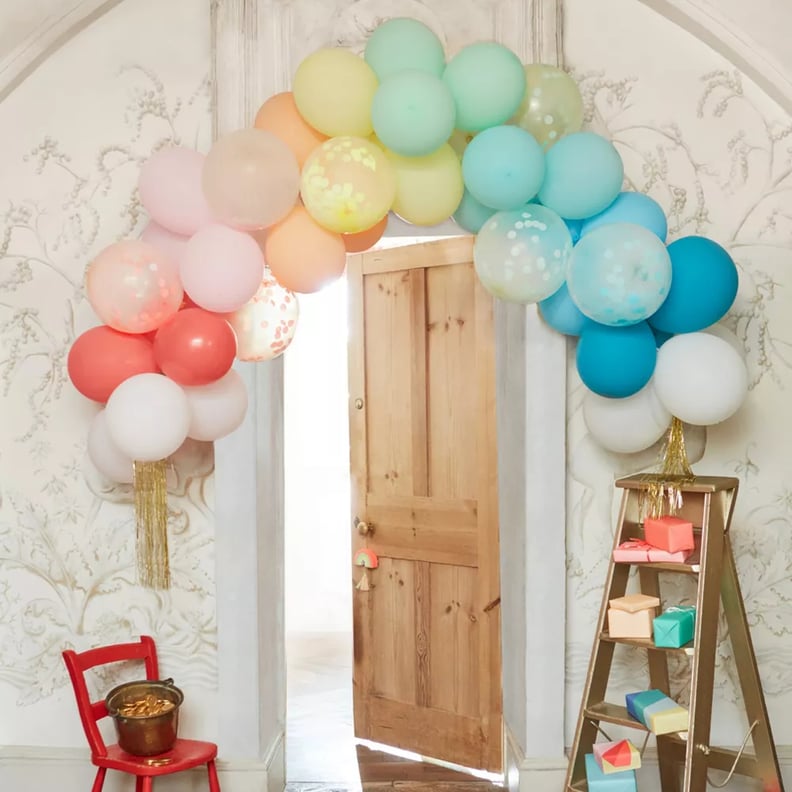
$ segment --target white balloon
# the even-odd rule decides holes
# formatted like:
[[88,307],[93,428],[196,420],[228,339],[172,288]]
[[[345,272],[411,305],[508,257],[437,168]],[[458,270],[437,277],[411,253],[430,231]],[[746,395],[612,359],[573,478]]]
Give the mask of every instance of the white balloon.
[[89,457],[99,473],[107,479],[114,482],[128,484],[133,483],[134,473],[133,460],[120,451],[113,442],[108,432],[106,412],[104,409],[95,415],[90,426],[87,439],[87,450]]
[[674,336],[659,349],[654,378],[655,389],[662,404],[674,415],[687,423],[703,426],[714,425],[731,417],[739,408],[747,396],[748,386],[748,374],[743,357],[725,340],[705,331]]
[[196,440],[213,441],[230,434],[241,425],[246,413],[248,402],[248,395],[244,381],[237,371],[232,369],[220,379],[207,385],[184,388],[190,406],[191,420],[187,436]]
[[161,374],[146,373],[133,376],[123,382],[113,391],[106,405],[107,428],[111,439],[121,452],[136,461],[155,461],[167,458],[179,448],[186,438],[190,421],[190,410],[186,394],[179,385]]
[[633,395],[625,398],[606,398],[590,391],[587,392],[583,404],[583,416],[589,432],[598,444],[609,451],[631,454],[644,450],[654,444],[667,430],[671,422],[672,416],[659,400],[651,381],[645,387]]
[[745,352],[743,344],[736,334],[723,324],[717,323],[701,331],[710,334],[720,338],[725,341],[737,351],[741,358],[744,358]]

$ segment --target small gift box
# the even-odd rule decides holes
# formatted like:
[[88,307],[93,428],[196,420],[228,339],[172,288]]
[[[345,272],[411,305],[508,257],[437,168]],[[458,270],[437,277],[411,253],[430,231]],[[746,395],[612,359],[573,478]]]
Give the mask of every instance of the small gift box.
[[671,552],[657,548],[651,547],[648,552],[648,562],[655,562],[678,563],[684,563],[692,554],[693,550],[680,550],[676,552]]
[[690,642],[694,637],[696,611],[695,607],[671,607],[653,620],[653,634],[655,646],[669,648],[679,648]]
[[634,563],[647,562],[649,559],[649,553],[652,548],[649,544],[641,540],[631,539],[621,543],[613,552],[613,559],[615,562],[628,563]]
[[654,547],[674,553],[683,550],[693,550],[695,546],[692,523],[674,516],[665,516],[657,518],[646,518],[644,522],[644,535],[645,541]]
[[604,773],[598,764],[593,754],[586,754],[585,759],[586,779],[589,792],[637,792],[635,770],[630,770],[608,774]]
[[620,638],[652,638],[652,622],[656,615],[656,609],[660,604],[660,599],[639,593],[610,600],[610,607],[608,611],[608,630],[611,637]]
[[629,715],[639,722],[648,727],[644,714],[646,708],[659,701],[666,699],[666,694],[659,690],[654,689],[628,694],[626,696],[626,705]]
[[641,753],[628,739],[615,742],[596,743],[593,747],[594,757],[603,773],[607,775],[641,768]]
[[660,735],[687,731],[689,727],[689,714],[687,710],[668,697],[664,698],[649,705],[643,710],[644,724],[654,735]]

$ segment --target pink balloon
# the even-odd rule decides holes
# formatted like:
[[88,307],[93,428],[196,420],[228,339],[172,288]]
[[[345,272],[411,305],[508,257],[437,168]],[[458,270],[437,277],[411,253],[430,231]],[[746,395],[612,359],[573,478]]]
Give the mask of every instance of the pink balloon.
[[151,155],[141,168],[138,187],[141,201],[152,218],[166,229],[177,234],[189,236],[213,221],[212,213],[205,199],[202,186],[202,178],[205,156],[196,151],[182,147],[173,147],[158,151]]
[[212,224],[200,230],[189,240],[180,263],[181,280],[187,293],[196,305],[212,312],[225,313],[235,311],[250,300],[256,293],[263,278],[264,260],[260,247],[249,234],[217,224]]
[[186,245],[189,240],[189,237],[176,234],[168,230],[152,220],[146,226],[143,230],[140,237],[141,240],[157,248],[163,253],[167,255],[171,260],[178,264],[183,256]]

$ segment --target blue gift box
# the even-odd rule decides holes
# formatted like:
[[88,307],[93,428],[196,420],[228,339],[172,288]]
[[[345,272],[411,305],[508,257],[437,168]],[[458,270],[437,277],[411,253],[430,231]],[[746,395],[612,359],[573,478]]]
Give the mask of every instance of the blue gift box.
[[644,714],[644,710],[651,705],[666,698],[666,694],[658,690],[647,690],[626,695],[626,705],[629,715],[639,722],[648,727]]
[[593,754],[586,754],[585,759],[586,778],[589,792],[637,792],[637,787],[635,771],[631,770],[608,774],[604,773],[597,763]]
[[695,607],[671,607],[653,620],[653,635],[655,645],[659,647],[672,648],[679,648],[684,646],[692,640],[694,635],[696,611]]

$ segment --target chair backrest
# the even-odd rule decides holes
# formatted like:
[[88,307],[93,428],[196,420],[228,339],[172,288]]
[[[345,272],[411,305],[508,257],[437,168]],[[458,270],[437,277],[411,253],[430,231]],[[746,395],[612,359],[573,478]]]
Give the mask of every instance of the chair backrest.
[[124,661],[141,660],[145,661],[146,679],[155,680],[159,678],[158,662],[155,643],[150,636],[141,636],[139,642],[120,644],[96,648],[79,653],[72,650],[66,650],[62,653],[73,687],[80,717],[93,757],[103,757],[107,755],[107,749],[96,722],[109,715],[104,700],[91,702],[85,678],[85,671],[97,666]]

